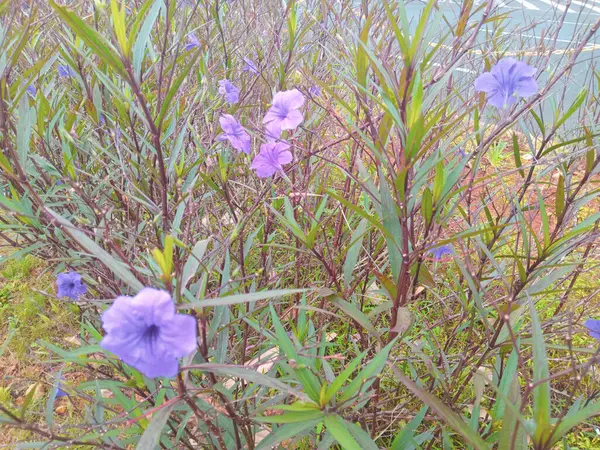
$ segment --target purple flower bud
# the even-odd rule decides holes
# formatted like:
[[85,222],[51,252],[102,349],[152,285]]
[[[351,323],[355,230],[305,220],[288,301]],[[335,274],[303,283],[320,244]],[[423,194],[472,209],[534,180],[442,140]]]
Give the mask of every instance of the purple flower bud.
[[313,85],[313,86],[309,88],[309,92],[312,96],[317,97],[321,97],[322,95],[321,89],[317,85]]
[[590,336],[596,339],[600,339],[600,320],[593,319],[589,319],[585,321],[584,325],[588,330]]
[[60,77],[67,77],[69,78],[74,76],[76,73],[72,70],[70,66],[66,65],[59,65],[58,68],[58,73]]
[[29,85],[26,89],[26,92],[32,96],[32,97],[36,97],[35,96],[37,92],[37,90],[34,85]]
[[289,150],[290,146],[286,141],[279,141],[277,142],[268,142],[262,145],[259,153],[252,162],[251,168],[255,170],[258,177],[263,178],[269,177],[276,173],[283,173],[283,165],[287,164],[292,161],[293,157]]
[[252,73],[253,74],[259,74],[259,71],[257,66],[253,61],[248,58],[244,57],[243,59],[245,63],[245,68],[244,66],[243,71]]
[[187,38],[187,43],[185,47],[185,51],[190,51],[196,48],[200,47],[200,43],[197,37],[194,33],[190,33]]
[[58,287],[57,292],[58,297],[62,298],[67,297],[76,300],[87,291],[87,286],[82,281],[81,275],[76,272],[65,272],[58,274],[56,282]]
[[451,255],[452,253],[451,247],[447,245],[443,245],[438,247],[431,250],[430,252],[435,260],[440,260],[446,255]]
[[124,362],[130,365],[149,378],[164,377],[170,378],[176,376],[179,370],[178,359],[193,352],[197,344],[197,324],[193,316],[176,313],[174,302],[168,292],[151,288],[144,288],[134,297],[119,296],[102,315],[102,326],[107,333],[100,343],[102,348],[115,354]]
[[518,97],[527,97],[538,93],[538,86],[534,76],[537,70],[524,63],[509,57],[501,60],[488,72],[481,74],[475,81],[475,89],[479,92],[485,92],[489,103],[498,108],[506,108],[516,103]]
[[60,398],[65,396],[69,396],[69,394],[62,390],[63,385],[60,381],[64,381],[64,377],[61,374],[60,379],[57,388],[56,394],[55,398]]
[[226,101],[231,104],[237,103],[239,100],[239,96],[240,90],[236,87],[227,79],[219,80],[219,91],[218,89],[219,94],[223,95]]
[[251,139],[250,136],[244,128],[232,115],[225,114],[220,117],[219,121],[224,133],[220,135],[217,139],[221,141],[228,140],[234,149],[249,154],[250,152],[250,143]]

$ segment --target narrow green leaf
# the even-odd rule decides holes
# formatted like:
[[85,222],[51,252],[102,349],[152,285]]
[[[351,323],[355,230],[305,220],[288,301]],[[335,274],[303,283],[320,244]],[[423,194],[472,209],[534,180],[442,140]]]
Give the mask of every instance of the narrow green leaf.
[[561,172],[559,176],[556,191],[555,206],[556,216],[560,218],[564,210],[565,202],[565,187],[564,178]]
[[353,304],[346,301],[342,299],[337,295],[333,295],[329,297],[328,296],[328,300],[340,309],[364,328],[373,336],[379,338],[380,334],[370,321],[366,315],[361,311]]
[[399,369],[392,365],[392,369],[395,375],[410,391],[427,405],[451,428],[462,437],[477,450],[489,450],[490,446],[474,431],[470,428],[458,414],[452,410],[436,397],[420,387],[415,383],[404,375]]
[[182,274],[181,283],[181,292],[186,287],[191,278],[195,275],[198,268],[202,260],[210,242],[210,237],[209,239],[201,240],[196,243],[189,256],[184,266]]
[[192,57],[179,76],[172,85],[168,91],[165,97],[163,102],[159,113],[157,118],[155,122],[157,127],[160,129],[167,113],[172,110],[172,101],[175,95],[178,91],[183,82],[188,75],[190,71],[195,64],[201,52],[197,50]]
[[149,450],[158,448],[163,429],[167,423],[171,413],[178,402],[173,402],[162,407],[157,411],[153,413],[152,418],[146,429],[142,435],[136,447],[137,450]]
[[348,288],[353,278],[353,272],[358,260],[362,246],[363,239],[369,222],[363,218],[359,223],[353,233],[352,243],[346,253],[346,258],[343,266],[344,284]]
[[425,220],[426,225],[430,225],[432,217],[432,212],[433,198],[431,190],[427,186],[423,191],[421,207],[421,212]]
[[361,46],[360,42],[357,48],[356,64],[357,70],[357,77],[358,83],[362,86],[366,88],[366,84],[368,65],[368,58],[366,53],[363,47],[368,44],[369,31],[370,29],[372,18],[370,15],[366,20],[360,35]]
[[19,163],[26,171],[28,155],[30,150],[30,143],[32,131],[32,127],[36,117],[34,109],[29,107],[29,100],[27,96],[22,96],[19,105],[19,115],[17,127],[17,151],[19,159]]
[[328,403],[340,389],[343,385],[349,378],[356,369],[360,363],[362,359],[367,355],[368,350],[353,359],[344,369],[334,380],[328,387],[325,394],[324,399],[324,403]]
[[370,362],[366,364],[353,380],[348,384],[341,394],[339,401],[340,403],[348,400],[356,394],[362,386],[366,388],[371,385],[374,380],[372,377],[378,376],[384,366],[390,351],[393,345],[396,341],[396,339],[394,339],[379,352],[376,355]]
[[576,98],[568,109],[559,120],[555,123],[554,128],[558,128],[568,120],[577,110],[586,99],[587,97],[587,89],[583,88],[578,94]]
[[[142,64],[150,36],[151,32],[158,17],[163,2],[162,0],[148,0],[140,11],[135,23],[132,28],[129,38],[130,41],[129,46],[133,48],[132,55],[134,73],[139,80],[141,76]],[[136,38],[135,35],[141,19],[144,17],[144,11],[152,2],[155,1],[151,9],[145,19]],[[135,44],[132,45],[131,41],[135,36]]]
[[523,169],[522,168],[522,163],[520,155],[520,147],[518,141],[518,139],[516,133],[513,133],[512,137],[513,145],[513,151],[515,163],[515,167],[520,170],[519,171],[520,175],[524,178],[525,177],[525,173]]
[[256,416],[253,420],[264,423],[285,424],[302,422],[311,421],[319,421],[323,418],[324,414],[321,410],[315,410],[313,411],[304,411],[286,412],[280,415],[262,416]]
[[324,423],[327,430],[342,447],[343,449],[350,450],[359,450],[361,447],[351,434],[348,433],[346,426],[346,422],[340,417],[336,415],[324,415]]
[[232,295],[218,298],[210,298],[179,305],[178,304],[178,309],[183,310],[230,305],[234,304],[255,302],[260,300],[264,300],[306,292],[306,289],[283,289],[281,290],[263,291],[247,294]]
[[550,385],[549,381],[541,381],[549,379],[549,370],[546,350],[539,318],[532,301],[529,298],[529,307],[531,318],[533,355],[533,377],[532,382],[539,383],[533,390],[533,407],[535,422],[535,427],[534,442],[541,443],[549,431],[550,425],[551,410],[550,397]]
[[392,443],[390,450],[406,450],[411,447],[412,443],[415,439],[414,434],[417,429],[421,424],[429,407],[425,406],[420,409],[418,414],[397,434]]
[[65,23],[67,23],[80,38],[105,62],[121,75],[124,76],[125,72],[123,64],[117,56],[118,52],[106,39],[65,7],[57,5],[54,0],[49,0],[50,4]]
[[256,450],[270,450],[277,447],[277,445],[284,441],[301,435],[308,430],[312,429],[322,422],[321,418],[317,419],[309,420],[302,422],[286,424],[281,426],[274,430],[256,446]]
[[114,275],[123,281],[135,291],[139,291],[145,287],[131,272],[125,264],[117,260],[97,244],[85,234],[73,226],[69,221],[47,207],[46,209],[64,228],[78,243],[82,247],[88,252],[99,260],[112,271]]
[[444,171],[444,164],[442,160],[436,165],[434,182],[433,189],[433,203],[436,204],[440,201],[442,192],[444,185],[445,176]]

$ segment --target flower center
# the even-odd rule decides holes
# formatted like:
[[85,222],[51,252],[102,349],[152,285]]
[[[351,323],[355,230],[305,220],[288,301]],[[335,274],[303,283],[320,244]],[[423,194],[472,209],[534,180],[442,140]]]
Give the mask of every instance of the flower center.
[[158,337],[159,333],[159,327],[155,325],[152,325],[148,327],[144,333],[144,338],[148,339],[151,341],[153,341]]

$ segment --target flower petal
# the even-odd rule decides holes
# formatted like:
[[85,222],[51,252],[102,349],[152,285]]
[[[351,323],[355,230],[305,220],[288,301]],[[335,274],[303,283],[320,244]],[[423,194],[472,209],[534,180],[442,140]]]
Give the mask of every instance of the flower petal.
[[273,99],[273,105],[277,105],[286,110],[297,109],[303,106],[305,100],[303,94],[297,89],[293,89],[291,90],[278,92]]
[[589,331],[590,336],[597,339],[600,339],[600,320],[593,319],[589,319],[584,322],[584,325]]
[[474,86],[475,84],[475,90],[479,92],[489,92],[498,88],[498,82],[494,76],[489,72],[485,72],[478,77],[475,81]]
[[171,321],[160,329],[160,335],[159,339],[169,348],[169,353],[174,356],[181,357],[188,355],[196,349],[197,343],[197,323],[195,318],[189,315],[176,314]]
[[519,96],[524,97],[528,97],[534,95],[538,92],[538,86],[536,80],[532,77],[524,77],[517,81],[516,86],[516,92]]
[[303,115],[299,110],[295,109],[289,112],[284,120],[280,124],[281,130],[292,130],[296,128],[304,120]]

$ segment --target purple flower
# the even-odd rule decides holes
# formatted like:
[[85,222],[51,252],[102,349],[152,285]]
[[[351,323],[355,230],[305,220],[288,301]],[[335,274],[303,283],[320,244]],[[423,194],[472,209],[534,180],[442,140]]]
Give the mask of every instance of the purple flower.
[[185,51],[190,51],[196,48],[200,47],[200,43],[197,37],[194,33],[190,33],[187,38],[187,43],[185,47]]
[[453,253],[450,246],[446,245],[443,245],[438,247],[431,250],[430,252],[435,260],[441,260],[445,255],[449,255]]
[[250,152],[250,143],[251,139],[250,136],[241,124],[230,114],[225,114],[220,117],[219,121],[224,133],[217,138],[220,141],[228,140],[234,149],[249,154]]
[[62,381],[64,381],[64,377],[60,375],[60,379],[58,384],[56,393],[55,398],[59,398],[67,396],[70,396],[66,392],[61,389],[63,386],[61,382]]
[[37,89],[33,85],[29,85],[26,89],[26,92],[32,96],[35,97],[36,93],[37,93]]
[[58,73],[60,77],[72,77],[76,74],[75,73],[71,68],[70,66],[66,65],[59,65],[58,68]]
[[164,377],[174,377],[179,372],[178,359],[193,352],[197,344],[197,330],[196,321],[191,315],[176,314],[174,302],[169,294],[165,291],[147,287],[143,289],[134,297],[119,296],[102,315],[103,328],[107,333],[100,343],[102,348],[115,354],[124,362],[133,367],[149,378]]
[[284,141],[279,141],[277,142],[268,142],[262,145],[259,153],[252,162],[251,168],[256,170],[257,176],[261,178],[267,178],[278,172],[283,172],[283,165],[291,162],[293,158],[291,152],[289,151],[290,145]]
[[240,90],[236,87],[227,79],[219,80],[219,91],[218,89],[219,94],[223,95],[227,102],[233,104],[239,102],[239,96]]
[[245,68],[244,66],[243,71],[252,73],[253,74],[259,74],[259,71],[257,65],[250,59],[246,57],[243,58],[243,59],[245,63]]
[[302,113],[298,110],[304,105],[304,97],[298,89],[279,92],[274,96],[272,105],[264,117],[263,122],[267,126],[268,135],[278,137],[283,130],[294,130],[304,119]]
[[518,97],[527,97],[538,93],[538,86],[534,76],[536,69],[524,63],[509,57],[501,60],[488,72],[481,74],[475,81],[475,89],[479,92],[486,92],[488,100],[490,104],[498,108],[505,108],[516,103]]
[[58,287],[57,292],[58,297],[62,298],[67,297],[76,300],[87,291],[87,286],[82,281],[81,275],[76,272],[65,272],[58,274],[56,283]]
[[317,97],[321,97],[322,95],[321,89],[317,85],[313,85],[313,86],[309,88],[309,92],[312,96]]
[[590,336],[596,339],[600,339],[600,320],[593,319],[589,319],[585,321],[584,325],[588,330]]

